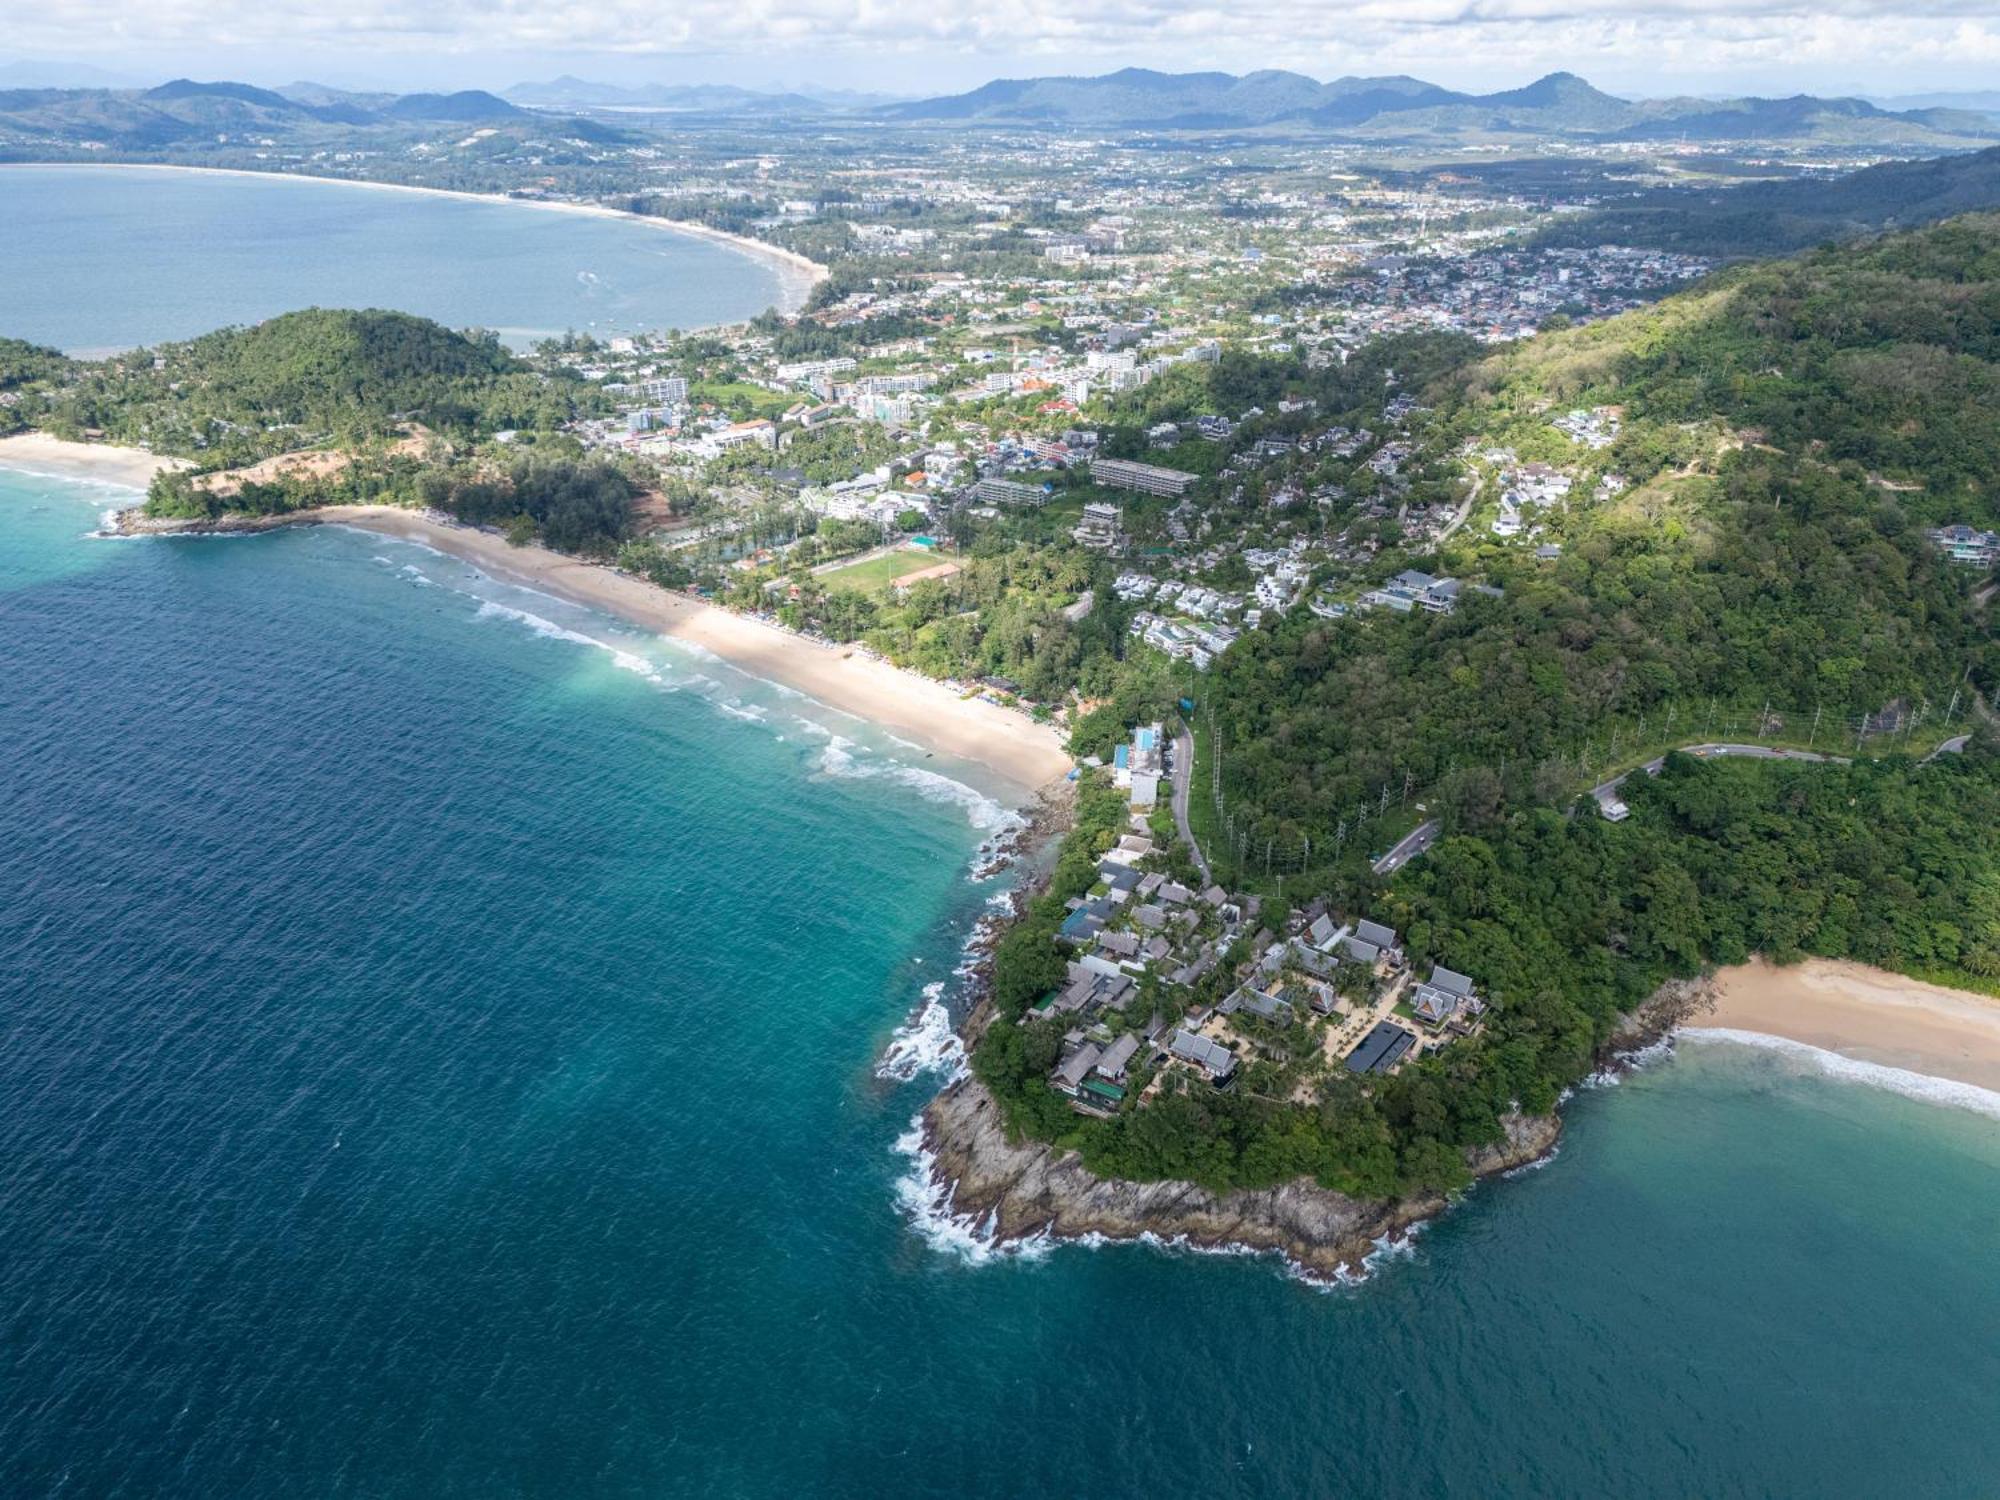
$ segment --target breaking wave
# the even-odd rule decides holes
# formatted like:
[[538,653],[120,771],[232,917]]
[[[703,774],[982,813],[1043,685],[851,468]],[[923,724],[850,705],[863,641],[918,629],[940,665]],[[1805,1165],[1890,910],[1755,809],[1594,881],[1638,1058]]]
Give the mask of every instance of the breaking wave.
[[610,654],[615,665],[658,683],[664,683],[664,679],[656,667],[642,657],[586,633],[570,629],[539,615],[489,600],[481,601],[477,614],[478,618],[504,618],[526,625],[534,634],[545,638],[562,640],[604,651]]
[[1730,1043],[1770,1052],[1794,1061],[1827,1078],[1884,1089],[1921,1102],[1970,1111],[2000,1120],[2000,1092],[1967,1083],[1858,1059],[1796,1041],[1757,1032],[1727,1028],[1685,1027],[1677,1035],[1695,1043]]
[[855,755],[856,743],[835,733],[819,755],[821,772],[832,777],[881,779],[906,786],[928,801],[962,808],[971,826],[993,832],[1022,825],[1020,816],[974,788],[940,773],[889,761],[864,760]]
[[914,1230],[933,1250],[955,1257],[970,1265],[983,1265],[1006,1259],[1040,1260],[1048,1254],[1055,1241],[1044,1232],[1018,1240],[1002,1240],[997,1235],[996,1214],[981,1216],[957,1213],[953,1207],[954,1187],[937,1169],[937,1159],[925,1142],[921,1116],[915,1116],[908,1129],[895,1142],[894,1150],[910,1160],[910,1168],[896,1181],[896,1202]]
[[953,1025],[950,1013],[944,999],[945,981],[934,981],[923,988],[923,1002],[914,1015],[895,1031],[875,1070],[875,1076],[883,1080],[907,1083],[924,1074],[941,1075],[948,1083],[964,1075],[966,1068],[965,1048]]

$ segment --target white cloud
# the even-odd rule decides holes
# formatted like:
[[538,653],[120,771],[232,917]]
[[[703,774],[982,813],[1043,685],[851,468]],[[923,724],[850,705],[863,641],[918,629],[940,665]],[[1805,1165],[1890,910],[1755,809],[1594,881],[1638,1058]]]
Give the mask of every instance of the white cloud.
[[619,61],[705,56],[796,68],[834,59],[845,73],[860,65],[907,90],[927,87],[923,78],[894,79],[899,59],[949,58],[963,70],[1091,71],[1129,61],[1160,67],[1287,67],[1324,77],[1345,72],[1409,71],[1450,83],[1499,86],[1563,67],[1632,92],[1668,92],[1688,79],[1783,78],[1804,72],[1855,79],[1963,72],[2000,62],[2000,22],[1993,0],[1551,0],[1022,0],[1004,6],[946,5],[927,0],[436,0],[424,4],[353,0],[336,8],[314,0],[0,0],[1,35],[13,53],[111,57],[259,55],[449,57],[599,56]]

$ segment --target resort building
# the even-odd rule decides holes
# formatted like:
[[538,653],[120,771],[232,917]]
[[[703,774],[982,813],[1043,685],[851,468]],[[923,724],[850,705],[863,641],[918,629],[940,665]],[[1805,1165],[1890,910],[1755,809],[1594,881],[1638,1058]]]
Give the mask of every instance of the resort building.
[[1196,1032],[1182,1028],[1175,1031],[1168,1045],[1168,1055],[1175,1060],[1188,1064],[1212,1082],[1221,1085],[1233,1075],[1238,1060],[1231,1049]]
[[1159,784],[1164,768],[1164,734],[1162,725],[1156,723],[1138,729],[1130,743],[1116,746],[1113,760],[1113,779],[1116,786],[1130,791],[1129,801],[1136,807],[1150,807],[1156,804]]
[[1109,550],[1114,549],[1122,543],[1122,513],[1116,505],[1103,502],[1090,502],[1085,505],[1081,520],[1071,534],[1080,545]]
[[1416,1039],[1413,1034],[1392,1022],[1385,1020],[1377,1024],[1346,1058],[1347,1070],[1357,1074],[1385,1074],[1391,1071],[1415,1045]]
[[1027,484],[993,476],[980,478],[965,493],[965,498],[974,503],[1026,506],[1041,506],[1048,497],[1047,487]]
[[1091,478],[1097,483],[1109,487],[1168,497],[1179,497],[1199,479],[1198,475],[1165,467],[1127,460],[1107,459],[1093,459],[1090,465]]
[[1411,1003],[1413,1011],[1419,1019],[1433,1026],[1444,1025],[1456,1017],[1462,1007],[1475,1000],[1472,980],[1467,976],[1436,964],[1429,979],[1416,987]]

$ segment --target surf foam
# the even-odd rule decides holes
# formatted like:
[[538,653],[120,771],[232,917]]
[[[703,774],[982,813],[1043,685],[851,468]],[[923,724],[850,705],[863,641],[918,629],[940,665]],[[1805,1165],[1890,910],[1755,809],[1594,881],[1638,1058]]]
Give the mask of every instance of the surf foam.
[[1692,1027],[1680,1029],[1678,1036],[1700,1044],[1726,1043],[1750,1047],[1777,1054],[1810,1067],[1819,1076],[1888,1090],[1920,1102],[1967,1110],[2000,1120],[2000,1093],[1977,1085],[1859,1059],[1786,1038],[1732,1028]]

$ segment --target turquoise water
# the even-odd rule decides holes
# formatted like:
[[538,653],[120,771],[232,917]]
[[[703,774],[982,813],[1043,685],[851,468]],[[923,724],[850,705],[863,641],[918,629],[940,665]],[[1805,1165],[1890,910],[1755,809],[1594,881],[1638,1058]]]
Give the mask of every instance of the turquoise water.
[[333,528],[238,540],[89,542],[102,492],[0,474],[0,1494],[11,1496],[1807,1495],[1990,1495],[2000,1420],[2000,1123],[1815,1074],[1791,1057],[1705,1044],[1575,1100],[1563,1150],[1547,1167],[1484,1186],[1359,1288],[1314,1290],[1269,1261],[1123,1247],[969,1256],[904,1212],[911,1162],[896,1146],[937,1077],[880,1078],[883,1051],[950,969],[998,883],[972,877],[996,809],[837,716],[410,546]]
[[10,167],[0,170],[0,221],[6,224],[7,275],[0,277],[0,333],[84,354],[184,338],[310,305],[391,308],[427,316],[453,327],[492,327],[517,346],[572,329],[600,334],[704,326],[750,318],[780,300],[784,290],[778,269],[724,245],[631,222],[504,204],[285,178],[92,167]]

